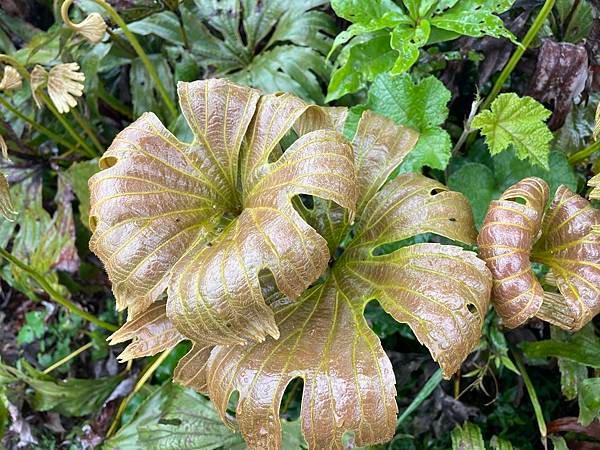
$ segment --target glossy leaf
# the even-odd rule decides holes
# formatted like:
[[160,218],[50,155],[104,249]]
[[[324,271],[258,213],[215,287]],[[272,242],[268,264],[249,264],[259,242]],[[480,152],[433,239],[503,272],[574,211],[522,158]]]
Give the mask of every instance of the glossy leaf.
[[472,449],[473,450],[485,450],[485,444],[480,430],[478,426],[467,421],[464,425],[455,427],[451,434],[452,444],[452,450]]
[[578,399],[580,411],[579,412],[579,423],[585,426],[589,425],[596,419],[600,419],[600,378],[590,378],[582,381],[579,387],[579,395]]
[[485,137],[491,154],[494,155],[506,150],[511,145],[515,148],[518,158],[522,160],[528,158],[535,164],[548,168],[549,143],[552,139],[552,134],[544,122],[552,114],[542,105],[530,97],[520,97],[513,93],[507,93],[499,95],[492,103],[490,109],[481,112],[475,116],[471,124],[473,128],[479,128]]
[[304,222],[290,204],[291,197],[303,193],[322,197],[353,209],[356,197],[351,148],[336,131],[324,130],[305,133],[275,162],[269,162],[269,157],[281,139],[303,114],[323,118],[314,125],[333,126],[323,111],[289,95],[260,96],[259,92],[217,79],[179,85],[180,100],[184,115],[195,135],[195,141],[183,144],[166,130],[154,115],[146,114],[120,133],[99,162],[103,170],[90,179],[92,236],[90,247],[103,261],[110,277],[119,309],[130,307],[130,317],[142,312],[169,287],[168,314],[179,330],[189,338],[216,343],[242,342],[246,339],[264,339],[265,334],[278,335],[272,313],[261,295],[258,272],[265,268],[271,270],[281,290],[291,297],[296,297],[322,273],[329,258],[326,242]]
[[[528,177],[507,190],[498,201],[492,202],[478,238],[480,255],[486,262],[494,277],[493,303],[507,326],[516,327],[532,317],[537,316],[565,329],[574,330],[580,329],[598,313],[600,305],[598,254],[600,250],[600,237],[594,229],[600,220],[600,213],[587,202],[564,186],[559,187],[549,210],[544,214],[549,188],[542,179]],[[531,269],[531,261],[543,263],[551,269],[561,294],[545,293]]]
[[[331,45],[336,29],[333,19],[321,9],[327,2],[323,0],[312,0],[300,2],[289,2],[285,0],[228,0],[208,3],[202,0],[193,0],[180,5],[180,12],[192,54],[209,73],[228,78],[235,82],[258,88],[267,92],[285,91],[293,93],[308,101],[322,103],[324,98],[321,85],[329,80],[329,66],[324,58]],[[131,25],[134,32],[144,35],[154,34],[178,45],[184,45],[178,18],[173,12],[166,11],[145,18]]]
[[[101,251],[126,245],[138,245],[118,256],[124,264],[141,264],[131,258],[161,248],[161,242],[177,242],[177,248],[160,255],[154,251],[153,268],[163,265],[160,271],[139,274],[107,264],[119,302],[136,309],[129,323],[111,338],[119,341],[135,338],[126,351],[126,358],[154,353],[174,343],[178,333],[193,341],[193,349],[179,362],[174,380],[209,394],[224,421],[234,426],[226,412],[232,391],[241,393],[235,416],[240,430],[250,448],[281,448],[279,405],[287,385],[296,377],[304,378],[302,431],[310,448],[341,448],[344,432],[353,431],[358,445],[382,442],[394,435],[396,416],[394,377],[389,359],[362,314],[367,303],[375,299],[398,321],[407,323],[441,366],[444,376],[449,378],[478,343],[492,282],[483,262],[460,247],[426,243],[401,248],[389,254],[380,254],[382,246],[425,233],[433,233],[472,245],[476,236],[466,199],[433,180],[409,172],[386,182],[414,145],[418,134],[370,111],[363,114],[350,147],[335,129],[342,130],[345,110],[312,108],[290,95],[259,96],[257,92],[216,80],[179,85],[183,112],[196,138],[191,145],[180,143],[162,129],[158,121],[147,114],[121,133],[100,162],[106,168],[91,179],[92,222],[97,221],[93,244],[107,262],[111,255]],[[191,208],[195,200],[203,210],[179,225],[152,224],[152,232],[168,231],[158,242],[153,234],[134,234],[144,225],[112,234],[112,229],[139,219],[131,214],[155,214],[165,208]],[[168,193],[150,191],[147,182],[159,183],[166,175],[170,181]],[[300,138],[282,148],[277,145],[292,128]],[[314,196],[312,208],[295,199],[293,208],[290,199],[302,193]],[[194,238],[181,239],[176,230],[199,226]],[[165,319],[163,303],[155,303],[164,285],[169,285]],[[133,273],[138,282],[126,287],[115,278]],[[338,246],[351,229],[353,238],[339,255]],[[98,247],[102,230],[109,230],[102,247]],[[143,179],[120,184],[123,176]],[[193,193],[204,198],[178,200]],[[337,256],[329,262],[330,249]]]

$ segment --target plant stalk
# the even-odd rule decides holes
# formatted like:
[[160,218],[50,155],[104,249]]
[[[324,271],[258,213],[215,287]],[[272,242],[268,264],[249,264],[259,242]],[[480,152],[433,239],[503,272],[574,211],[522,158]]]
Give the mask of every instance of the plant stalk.
[[72,108],[71,112],[76,121],[87,134],[97,150],[97,154],[99,155],[103,153],[104,149],[102,145],[86,119],[78,112],[76,108]]
[[537,16],[522,41],[520,45],[518,45],[508,62],[501,72],[499,76],[494,84],[492,89],[486,98],[482,105],[482,110],[487,109],[495,98],[500,92],[504,84],[514,69],[524,53],[532,42],[536,36],[554,6],[555,0],[546,0]]
[[106,435],[106,439],[110,437],[115,433],[121,417],[128,404],[136,393],[143,387],[160,365],[168,356],[171,350],[166,350],[146,369],[137,382],[132,391],[123,400],[119,406],[112,423]]
[[40,96],[45,105],[55,116],[63,126],[67,132],[71,135],[82,148],[84,151],[86,156],[93,158],[97,156],[95,151],[83,140],[79,134],[71,125],[65,118],[62,114],[58,112],[52,102],[45,93],[41,93]]
[[19,118],[27,123],[33,128],[50,139],[54,141],[58,144],[63,145],[68,148],[72,148],[76,145],[67,141],[61,136],[56,134],[44,126],[39,124],[22,113],[1,96],[0,97],[0,104],[1,104]]
[[513,348],[511,350],[517,367],[522,377],[531,401],[535,414],[543,446],[546,450],[547,446],[547,429],[541,406],[532,382],[528,375],[524,364],[517,350]]
[[30,275],[50,297],[54,301],[65,308],[72,313],[77,315],[99,327],[112,332],[116,331],[118,327],[114,325],[96,318],[96,317],[80,308],[60,294],[57,290],[54,289],[44,276],[31,267],[12,255],[5,249],[0,247],[0,257],[4,258],[10,263],[16,266]]
[[585,148],[573,154],[568,158],[568,162],[573,165],[578,163],[584,160],[590,156],[594,153],[600,150],[600,139],[592,144]]
[[92,347],[93,343],[89,342],[82,346],[71,353],[65,357],[54,363],[42,372],[43,374],[47,374],[74,358],[81,353]]
[[155,69],[141,45],[135,36],[130,30],[125,22],[115,10],[104,0],[92,0],[97,4],[103,8],[114,22],[120,27],[144,65],[150,76],[153,80],[158,91],[169,111],[173,121],[177,116],[177,109],[173,101],[169,96],[167,91],[159,77]]

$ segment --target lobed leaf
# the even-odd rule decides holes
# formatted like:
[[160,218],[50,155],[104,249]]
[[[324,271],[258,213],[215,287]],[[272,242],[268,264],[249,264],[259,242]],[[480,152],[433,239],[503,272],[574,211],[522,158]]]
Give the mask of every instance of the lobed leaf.
[[[600,238],[596,228],[600,219],[600,212],[593,208],[588,201],[574,193],[564,186],[559,187],[549,210],[543,215],[547,199],[548,187],[542,179],[527,178],[507,190],[499,201],[492,202],[485,219],[478,240],[481,257],[485,260],[494,278],[493,302],[499,314],[508,327],[516,327],[532,317],[537,316],[564,329],[579,330],[600,311],[600,267],[597,260],[600,250]],[[560,293],[544,292],[532,270],[530,261],[543,263],[551,269]],[[518,204],[519,198],[525,204]]]

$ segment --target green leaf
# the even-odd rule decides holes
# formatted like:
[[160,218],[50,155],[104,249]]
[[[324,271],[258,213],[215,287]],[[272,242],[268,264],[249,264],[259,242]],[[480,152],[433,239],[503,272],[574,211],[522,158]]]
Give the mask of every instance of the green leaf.
[[389,70],[397,58],[397,52],[391,47],[388,33],[375,33],[366,41],[355,41],[344,48],[338,61],[339,66],[332,75],[325,101],[329,102],[365,87],[379,75]]
[[579,331],[570,335],[564,334],[564,340],[553,339],[530,342],[523,342],[521,345],[525,354],[531,358],[539,358],[556,357],[595,368],[600,368],[600,338],[595,334],[592,324],[588,324],[586,327]]
[[579,394],[578,398],[580,411],[579,412],[579,417],[578,421],[584,426],[588,426],[596,419],[600,418],[600,378],[590,378],[582,381],[578,388]]
[[[133,112],[135,118],[139,117],[145,112],[151,111],[155,113],[160,117],[167,117],[167,111],[164,107],[154,81],[150,76],[140,58],[135,58],[131,64],[130,77],[130,85],[132,98]],[[175,91],[171,69],[166,60],[162,55],[149,55],[150,60],[167,90],[171,98],[175,98]]]
[[490,446],[492,450],[513,450],[513,447],[511,443],[503,439],[496,437],[498,436],[493,436],[491,440],[490,441]]
[[419,171],[424,165],[437,169],[444,169],[447,165],[450,158],[451,148],[451,141],[447,132],[441,127],[448,115],[448,109],[447,105],[451,98],[451,94],[441,81],[432,76],[415,83],[409,74],[394,77],[387,74],[378,77],[369,91],[368,107],[374,111],[391,118],[395,122],[415,129],[420,132],[419,140],[402,167],[402,172],[413,171]]
[[553,445],[554,450],[569,450],[569,449],[565,440],[562,436],[558,436],[550,435],[549,438],[551,441]]
[[221,448],[242,448],[243,440],[240,434],[234,433],[223,424],[209,400],[192,390],[167,382],[147,398],[140,406],[132,420],[126,424],[110,439],[104,444],[104,449],[132,450],[142,448],[150,450],[167,450],[202,449],[207,450]]
[[399,74],[406,71],[418,60],[420,47],[426,44],[429,38],[431,29],[429,21],[424,19],[414,28],[407,25],[400,25],[392,30],[390,43],[392,48],[398,52],[398,56],[391,70],[391,74]]
[[84,226],[89,228],[89,220],[90,196],[88,182],[91,177],[100,170],[97,159],[73,163],[63,174],[71,186],[79,202],[79,212],[81,221]]
[[442,14],[432,18],[431,22],[433,26],[446,30],[473,37],[480,37],[486,35],[498,38],[503,37],[510,39],[513,43],[517,43],[517,39],[504,25],[502,19],[494,14],[504,12],[510,8],[514,0],[461,0]]
[[461,450],[465,449],[474,450],[486,450],[481,431],[478,426],[469,422],[465,422],[462,427],[460,425],[454,428],[451,433],[452,445],[452,450]]
[[42,311],[31,311],[26,313],[25,318],[25,323],[21,328],[17,336],[17,343],[21,345],[25,344],[29,344],[43,337],[45,332],[45,320],[46,314]]
[[538,166],[519,160],[515,154],[514,150],[510,149],[497,155],[492,158],[491,168],[484,164],[472,162],[466,162],[451,174],[448,179],[448,186],[452,189],[462,193],[468,198],[472,208],[476,226],[480,227],[491,201],[498,198],[504,190],[518,181],[531,176],[536,176],[543,179],[549,184],[551,197],[562,183],[574,191],[577,186],[577,180],[573,170],[562,152],[550,152],[549,159],[550,170],[545,170]]
[[231,0],[216,2],[207,2],[203,0],[189,0],[179,7],[191,47],[191,52],[207,72],[271,92],[282,90],[296,94],[307,101],[321,103],[325,100],[322,85],[329,83],[330,65],[325,60],[332,43],[332,36],[338,31],[333,18],[320,9],[329,3],[325,0],[308,0],[300,2],[291,2],[287,0]]
[[499,96],[493,101],[489,110],[483,111],[476,115],[471,123],[472,127],[480,129],[485,138],[491,154],[495,155],[505,150],[511,145],[515,148],[518,158],[522,160],[528,158],[534,163],[548,169],[549,142],[553,139],[552,134],[544,122],[552,113],[531,97],[520,97],[513,93],[506,93]]
[[25,373],[4,364],[0,364],[0,370],[4,377],[12,377],[12,381],[17,380],[23,381],[33,389],[33,395],[29,398],[32,408],[37,411],[53,411],[65,416],[82,416],[97,412],[104,402],[122,380],[121,376],[92,379],[78,379],[72,378],[64,380],[57,380],[37,370],[24,361],[22,361]]

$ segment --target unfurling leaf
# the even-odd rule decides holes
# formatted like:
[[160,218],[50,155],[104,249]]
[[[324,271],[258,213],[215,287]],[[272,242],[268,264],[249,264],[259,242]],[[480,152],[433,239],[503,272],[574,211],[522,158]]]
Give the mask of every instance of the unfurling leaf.
[[[600,250],[600,235],[594,229],[600,222],[600,212],[592,207],[588,201],[572,192],[564,186],[558,188],[551,206],[544,214],[548,195],[548,187],[542,179],[532,177],[523,180],[505,191],[499,200],[491,203],[478,238],[480,255],[486,262],[494,277],[493,304],[507,326],[513,328],[536,316],[567,330],[579,330],[600,311],[600,266],[597,261]],[[545,292],[532,270],[531,261],[545,264],[551,269],[560,293]]]
[[[362,114],[351,146],[336,130],[343,129],[346,110],[311,107],[291,95],[267,95],[217,79],[179,85],[180,103],[196,139],[189,145],[178,141],[149,113],[121,132],[99,163],[104,169],[90,179],[92,248],[105,263],[120,308],[130,307],[130,321],[111,338],[120,342],[134,337],[125,354],[125,359],[162,351],[183,338],[192,340],[193,347],[176,368],[175,381],[209,394],[224,422],[233,425],[226,411],[232,391],[240,392],[235,421],[250,448],[280,448],[282,423],[278,413],[284,390],[294,378],[304,378],[301,428],[310,449],[342,448],[342,435],[353,431],[358,446],[388,441],[394,433],[397,409],[392,365],[362,312],[373,298],[397,321],[408,323],[442,368],[445,378],[451,377],[479,341],[492,281],[483,261],[457,246],[426,243],[402,247],[388,254],[380,249],[420,234],[433,233],[471,245],[477,238],[466,198],[435,181],[410,172],[387,181],[413,147],[418,134],[370,111]],[[157,301],[166,287],[167,301]],[[299,138],[289,145],[291,132]]]
[[0,90],[6,91],[17,90],[22,87],[22,78],[18,71],[13,67],[9,65],[5,66],[3,75],[0,81]]
[[552,134],[544,122],[552,113],[531,97],[520,97],[513,93],[506,93],[498,96],[492,103],[490,109],[481,112],[475,116],[471,124],[473,128],[480,129],[485,138],[491,154],[494,155],[506,150],[511,145],[515,148],[518,158],[522,160],[528,158],[534,163],[548,169],[549,142],[553,139]]
[[64,64],[59,64],[51,68],[47,77],[47,88],[49,96],[59,113],[67,113],[69,110],[77,105],[77,101],[74,97],[80,97],[83,93],[84,83],[85,77],[83,73],[79,72],[79,65],[76,63],[68,63]]

